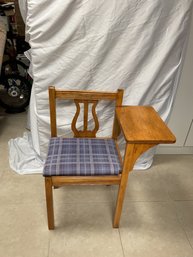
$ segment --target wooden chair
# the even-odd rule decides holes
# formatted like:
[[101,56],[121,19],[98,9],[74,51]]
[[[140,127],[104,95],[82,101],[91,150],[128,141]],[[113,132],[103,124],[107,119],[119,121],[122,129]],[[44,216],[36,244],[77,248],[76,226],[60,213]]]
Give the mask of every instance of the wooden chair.
[[[45,186],[47,207],[48,227],[50,229],[54,229],[54,221],[53,198],[52,191],[53,187],[59,187],[64,185],[85,184],[109,185],[120,184],[122,176],[122,161],[117,144],[116,140],[120,132],[119,126],[115,115],[112,133],[112,137],[108,138],[96,138],[96,135],[99,128],[99,122],[96,111],[97,102],[101,100],[110,101],[115,101],[115,106],[122,106],[123,90],[119,90],[116,92],[105,92],[83,91],[66,91],[49,87],[50,118],[51,126],[51,137],[49,145],[48,154],[45,164],[43,174],[45,178]],[[74,101],[76,108],[76,112],[71,124],[71,128],[74,134],[74,138],[65,138],[57,137],[56,112],[56,99],[70,100]],[[80,111],[80,104],[84,104],[83,131],[76,129],[76,124]],[[88,130],[88,112],[91,103],[93,120],[95,125],[93,130]],[[123,201],[122,197],[119,201]],[[77,157],[78,150],[79,152]]]
[[[54,229],[54,222],[53,199],[52,191],[53,187],[59,187],[64,185],[77,184],[119,185],[116,207],[114,216],[113,227],[118,228],[129,174],[139,156],[150,148],[162,143],[175,143],[175,137],[152,106],[122,106],[123,90],[119,90],[115,93],[111,92],[77,91],[67,91],[56,89],[50,86],[49,91],[51,130],[51,137],[48,151],[48,155],[45,164],[43,174],[45,177],[45,184],[47,208],[48,224],[49,229]],[[57,137],[56,114],[56,99],[73,100],[76,106],[76,111],[71,127],[74,134],[74,138],[65,138]],[[96,106],[99,100],[115,101],[115,110],[112,134],[111,138],[96,138],[96,134],[99,128],[99,123],[96,111]],[[122,160],[116,140],[120,133],[122,130],[126,143],[124,159]],[[77,130],[76,125],[77,120],[80,113],[80,104],[84,105],[83,130]],[[93,130],[88,130],[88,114],[90,103],[92,106],[92,114],[95,125]]]

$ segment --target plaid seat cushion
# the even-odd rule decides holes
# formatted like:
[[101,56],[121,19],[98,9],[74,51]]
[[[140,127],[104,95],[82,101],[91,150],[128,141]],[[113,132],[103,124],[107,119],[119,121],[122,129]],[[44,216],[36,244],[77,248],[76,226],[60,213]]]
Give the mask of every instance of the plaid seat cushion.
[[65,138],[55,137],[50,139],[48,154],[44,167],[43,176],[71,176],[78,175],[76,176],[99,175],[118,175],[120,171],[121,167],[119,158],[117,150],[115,144],[114,140],[110,139],[105,139],[73,138]]

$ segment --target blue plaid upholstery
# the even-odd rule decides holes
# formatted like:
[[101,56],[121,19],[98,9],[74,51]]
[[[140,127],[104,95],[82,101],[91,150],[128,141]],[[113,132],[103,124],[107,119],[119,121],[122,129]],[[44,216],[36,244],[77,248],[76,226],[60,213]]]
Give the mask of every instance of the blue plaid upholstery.
[[76,176],[109,175],[118,175],[120,171],[121,167],[120,162],[114,140],[112,139],[104,139],[76,138],[67,138],[55,137],[50,139],[48,154],[44,167],[43,176],[71,176],[78,175]]

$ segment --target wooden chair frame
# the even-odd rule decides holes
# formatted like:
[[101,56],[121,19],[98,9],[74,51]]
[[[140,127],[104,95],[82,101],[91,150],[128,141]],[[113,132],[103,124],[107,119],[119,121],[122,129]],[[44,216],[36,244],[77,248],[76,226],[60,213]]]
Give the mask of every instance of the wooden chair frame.
[[[84,91],[67,91],[59,89],[55,89],[55,87],[49,87],[50,118],[51,132],[51,137],[57,137],[56,110],[56,99],[74,100],[77,109],[74,118],[73,118],[71,127],[75,137],[82,137],[95,138],[97,132],[99,128],[99,123],[96,112],[96,106],[99,100],[104,100],[115,101],[115,107],[118,107],[122,105],[123,94],[123,90],[121,88],[116,92],[106,92]],[[47,208],[48,226],[49,229],[54,229],[54,220],[53,197],[53,187],[59,187],[65,185],[76,185],[80,184],[83,185],[87,184],[104,185],[120,185],[122,180],[124,180],[124,186],[126,187],[127,176],[122,175],[122,170],[119,175],[107,176],[49,176],[45,177],[45,187]],[[118,227],[121,213],[123,198],[124,198],[122,190],[117,200],[117,204],[113,226]],[[120,133],[120,128],[115,114],[113,125],[112,138],[115,140],[121,163],[122,163],[122,159],[120,154],[116,140]],[[81,131],[77,130],[76,126],[76,122],[78,118],[80,111],[80,103],[84,103],[84,107],[83,130]],[[95,126],[93,130],[88,130],[88,105],[92,103],[92,113]]]
[[[87,91],[71,91],[57,90],[53,87],[49,87],[49,92],[51,127],[51,137],[57,137],[56,116],[56,99],[69,99],[74,100],[77,110],[72,123],[72,129],[75,137],[96,137],[96,134],[99,128],[99,124],[96,112],[96,106],[99,100],[108,100],[116,102],[115,112],[112,135],[111,139],[114,139],[116,144],[122,166],[122,169],[118,175],[110,176],[57,176],[45,177],[45,185],[47,206],[48,224],[49,229],[54,229],[54,220],[53,201],[52,188],[69,184],[86,184],[109,185],[119,185],[116,207],[114,216],[113,227],[118,229],[128,178],[129,172],[132,171],[134,165],[139,156],[149,149],[161,143],[173,143],[177,140],[175,137],[167,126],[162,120],[157,112],[150,106],[122,106],[123,90],[119,90],[115,93]],[[116,140],[120,133],[122,130],[126,143],[125,154],[122,162]],[[78,131],[76,127],[76,123],[80,110],[80,103],[84,104],[83,131]],[[93,119],[95,123],[95,127],[92,131],[88,130],[88,105],[93,103],[92,111]]]

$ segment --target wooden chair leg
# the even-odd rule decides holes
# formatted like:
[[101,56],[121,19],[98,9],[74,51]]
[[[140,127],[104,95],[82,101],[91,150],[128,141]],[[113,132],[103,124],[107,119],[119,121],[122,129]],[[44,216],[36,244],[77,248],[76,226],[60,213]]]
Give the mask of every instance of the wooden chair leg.
[[48,226],[49,230],[53,230],[54,228],[54,215],[53,204],[53,200],[52,183],[52,178],[50,177],[45,177],[45,188],[46,198],[47,212]]
[[114,228],[118,228],[119,227],[119,223],[122,211],[123,204],[126,188],[127,184],[128,176],[127,177],[121,180],[121,184],[119,185],[119,189],[117,199],[116,209],[115,212],[113,226]]
[[130,171],[132,170],[136,160],[137,160],[140,155],[150,148],[156,145],[154,144],[134,144],[127,144],[126,147],[123,167],[122,176],[119,188],[118,194],[116,207],[113,225],[114,228],[118,228],[121,215],[124,197],[127,185],[128,177]]
[[132,169],[133,165],[133,160],[132,155],[133,157],[133,151],[134,147],[133,145],[129,145],[127,144],[126,146],[124,160],[122,174],[121,182],[120,182],[118,194],[117,199],[116,209],[115,212],[113,226],[114,228],[118,228],[122,210],[123,202],[125,194],[128,179],[129,171]]

